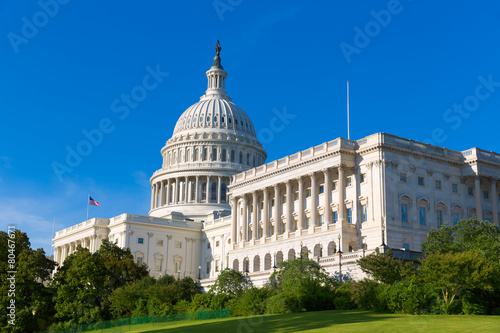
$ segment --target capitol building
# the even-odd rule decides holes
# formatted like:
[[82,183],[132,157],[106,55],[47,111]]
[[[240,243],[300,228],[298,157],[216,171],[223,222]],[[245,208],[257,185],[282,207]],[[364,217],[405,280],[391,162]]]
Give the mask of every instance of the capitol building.
[[206,73],[208,80],[207,90],[200,100],[180,115],[172,135],[161,150],[162,165],[151,177],[151,206],[148,216],[126,213],[110,218],[93,218],[57,232],[53,240],[54,256],[59,265],[80,246],[96,251],[104,239],[130,249],[137,263],[147,265],[152,276],[191,277],[206,287],[212,284],[221,270],[228,267],[245,273],[254,285],[265,284],[278,262],[295,258],[303,253],[316,260],[331,274],[342,274],[356,280],[365,277],[355,261],[379,248],[383,250],[390,248],[395,256],[411,260],[419,257],[421,245],[430,229],[471,217],[499,225],[499,196],[497,184],[500,180],[500,154],[475,148],[459,152],[383,133],[376,133],[358,140],[350,140],[340,137],[274,161],[266,161],[267,154],[258,140],[252,120],[226,93],[226,72],[221,64],[219,43],[213,65]]

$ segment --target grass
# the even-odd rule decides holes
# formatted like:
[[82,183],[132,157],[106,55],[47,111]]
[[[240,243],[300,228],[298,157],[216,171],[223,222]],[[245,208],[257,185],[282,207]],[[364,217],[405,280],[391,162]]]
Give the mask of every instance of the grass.
[[[187,321],[152,325],[147,324],[131,326],[129,332],[158,333],[164,332],[169,333],[193,332],[208,333],[238,332],[245,333],[263,332],[267,333],[290,332],[308,332],[312,333],[331,332],[389,332],[393,333],[400,332],[408,333],[415,332],[500,332],[500,316],[475,316],[453,315],[448,316],[430,315],[420,315],[416,316],[392,314],[387,314],[352,310],[354,311],[325,311],[289,314],[233,318],[198,321]],[[116,332],[122,332],[122,328],[116,328],[93,332],[111,333]]]

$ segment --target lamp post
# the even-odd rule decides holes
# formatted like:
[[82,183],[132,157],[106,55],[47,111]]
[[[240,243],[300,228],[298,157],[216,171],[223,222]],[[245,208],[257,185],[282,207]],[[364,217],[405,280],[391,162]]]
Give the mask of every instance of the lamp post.
[[302,259],[302,253],[303,243],[301,240],[300,245],[300,250],[299,251],[300,255],[300,259]]
[[381,230],[382,228],[382,245],[380,245],[385,247],[386,246],[385,241],[385,222],[383,222],[382,226]]
[[322,257],[322,252],[323,246],[324,245],[320,244],[320,251],[318,256],[317,257],[318,265],[320,262],[320,257]]
[[342,256],[341,245],[341,235],[340,232],[338,236],[339,252],[338,250],[339,258],[339,272],[341,283],[342,281],[342,271],[341,269],[342,265],[341,260]]
[[245,267],[244,271],[245,277],[245,289],[248,289],[248,282],[249,266],[249,261],[247,256],[245,259]]
[[274,272],[275,272],[277,268],[276,263],[276,252],[274,252],[274,263],[272,269],[273,267]]
[[200,282],[201,285],[201,266],[200,264],[198,268],[199,270],[199,274],[198,279]]

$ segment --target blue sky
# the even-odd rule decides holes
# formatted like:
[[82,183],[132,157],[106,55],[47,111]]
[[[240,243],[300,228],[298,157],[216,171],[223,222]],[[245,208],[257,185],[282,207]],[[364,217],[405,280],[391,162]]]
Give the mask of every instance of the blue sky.
[[[149,178],[161,165],[160,150],[171,135],[178,117],[203,94],[206,88],[205,72],[212,64],[215,41],[220,38],[222,64],[229,74],[226,83],[228,95],[251,116],[258,134],[266,132],[277,112],[293,115],[282,129],[262,138],[270,161],[341,136],[346,138],[346,80],[350,82],[351,138],[358,139],[377,132],[385,132],[458,150],[474,147],[500,152],[498,136],[500,103],[500,4],[496,1],[321,1],[254,1],[242,0],[174,1],[94,1],[60,0],[24,1],[5,0],[0,3],[0,224],[4,231],[9,223],[28,233],[34,247],[43,247],[49,254],[53,219],[57,231],[85,220],[88,192],[103,206],[90,208],[90,217],[112,217],[125,212],[147,214],[150,203]],[[130,102],[127,113],[114,111],[125,104],[120,99],[132,93],[139,98],[137,103]],[[150,90],[144,90],[144,78],[152,71],[160,72],[157,82],[148,80]],[[66,161],[69,149],[85,152],[81,159]],[[90,146],[84,133],[95,133],[96,128],[101,132]],[[53,165],[67,166],[57,175]]]

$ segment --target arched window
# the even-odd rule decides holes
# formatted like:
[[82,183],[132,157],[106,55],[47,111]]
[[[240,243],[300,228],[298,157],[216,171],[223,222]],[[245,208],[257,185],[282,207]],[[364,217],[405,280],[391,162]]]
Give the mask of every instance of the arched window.
[[213,184],[212,182],[211,189],[211,199],[212,201],[216,201],[217,199],[217,184],[215,181]]
[[206,161],[207,160],[208,150],[207,148],[203,148],[202,161]]
[[172,157],[172,164],[174,164],[176,160],[176,153],[174,150]]
[[333,241],[328,244],[328,254],[329,256],[335,254],[336,252],[336,243]]
[[227,189],[226,184],[222,183],[221,188],[221,202],[224,203],[226,202],[226,195]]
[[212,161],[216,161],[217,159],[217,148],[213,148],[212,153]]
[[226,162],[227,153],[226,149],[223,149],[222,152],[221,156],[221,160],[222,162]]
[[235,152],[233,149],[231,152],[231,162],[234,163],[235,161]]
[[288,253],[288,260],[292,260],[295,259],[295,251],[294,249],[290,249]]
[[283,261],[283,255],[282,251],[278,251],[276,254],[276,264]]
[[239,269],[239,263],[238,259],[235,259],[233,262],[233,270],[238,271]]
[[316,244],[314,248],[314,257],[322,257],[322,248],[320,244]]
[[256,255],[254,258],[254,264],[253,271],[256,272],[260,271],[260,256]]
[[243,164],[243,155],[241,151],[239,153],[239,163],[242,164]]
[[204,181],[203,185],[202,183],[201,200],[204,201],[207,199],[207,185]]
[[194,161],[198,161],[199,155],[199,150],[197,147],[194,152]]
[[271,268],[272,264],[272,260],[271,255],[272,254],[268,253],[265,255],[264,264],[264,270],[272,269]]
[[186,155],[185,162],[189,162],[190,160],[190,152],[191,152],[189,148],[186,150]]

